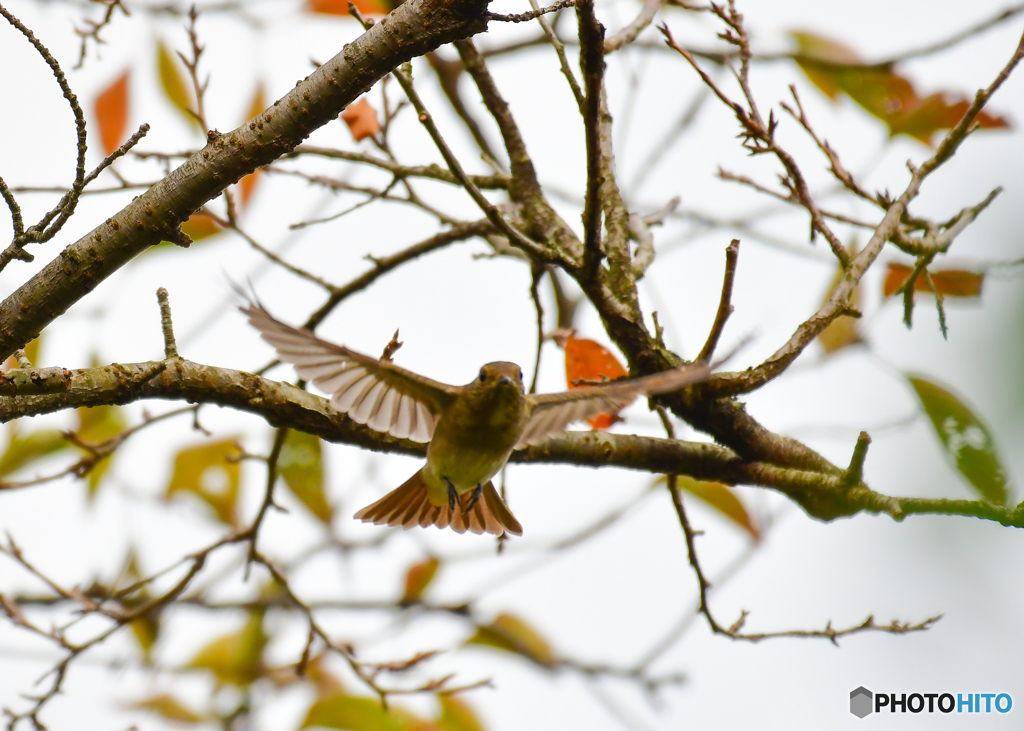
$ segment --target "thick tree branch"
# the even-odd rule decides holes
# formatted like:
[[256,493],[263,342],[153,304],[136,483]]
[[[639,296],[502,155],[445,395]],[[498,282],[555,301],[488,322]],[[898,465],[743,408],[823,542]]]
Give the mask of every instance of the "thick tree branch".
[[[888,514],[897,520],[911,514],[946,514],[976,517],[1024,528],[1024,503],[1013,509],[984,501],[926,499],[891,497],[874,492],[863,482],[852,480],[850,471],[819,472],[742,459],[735,451],[713,444],[594,432],[573,432],[513,454],[512,462],[569,464],[594,467],[615,467],[667,474],[686,474],[698,479],[768,487],[789,497],[814,518],[830,520],[863,512]],[[58,394],[0,397],[0,422],[82,406],[128,403],[145,399],[179,400],[230,407],[258,415],[274,426],[298,429],[330,441],[382,452],[424,456],[426,446],[382,435],[329,408],[328,400],[287,384],[274,382],[248,373],[179,360],[113,365],[66,371],[66,389]]]
[[245,175],[291,151],[314,130],[334,119],[342,109],[395,67],[442,44],[478,33],[486,27],[486,0],[409,0],[322,66],[266,111],[233,132],[213,137],[206,147],[114,216],[72,245],[0,305],[0,360],[35,337],[46,326],[132,258],[162,240],[171,239],[181,223],[204,204]]

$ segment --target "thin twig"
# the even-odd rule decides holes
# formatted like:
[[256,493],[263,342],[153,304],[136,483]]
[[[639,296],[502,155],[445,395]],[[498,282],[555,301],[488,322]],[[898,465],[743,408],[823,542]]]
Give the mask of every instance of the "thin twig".
[[573,7],[583,0],[558,0],[558,2],[543,8],[535,8],[532,10],[524,13],[504,15],[495,13],[487,13],[487,19],[500,22],[518,23],[527,22],[566,8]]
[[585,131],[585,143],[587,158],[587,183],[583,216],[584,232],[584,252],[583,269],[589,278],[595,279],[604,255],[601,245],[601,188],[604,181],[602,172],[600,119],[605,63],[602,49],[604,29],[597,20],[594,11],[593,0],[587,0],[577,5],[580,45],[580,63],[584,76],[585,100],[582,111]]
[[697,357],[697,362],[710,363],[727,321],[734,309],[731,303],[731,298],[738,258],[740,239],[733,239],[726,250],[726,263],[721,295],[719,305],[714,322],[705,344]]

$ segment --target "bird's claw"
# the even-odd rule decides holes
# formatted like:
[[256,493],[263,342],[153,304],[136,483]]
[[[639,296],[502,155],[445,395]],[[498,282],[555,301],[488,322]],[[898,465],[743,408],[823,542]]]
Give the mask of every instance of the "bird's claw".
[[454,513],[456,503],[458,500],[457,492],[454,486],[447,478],[443,478],[447,486],[448,505],[451,512]]
[[469,513],[474,509],[482,494],[482,485],[478,485],[471,494],[467,505],[462,508],[463,513]]

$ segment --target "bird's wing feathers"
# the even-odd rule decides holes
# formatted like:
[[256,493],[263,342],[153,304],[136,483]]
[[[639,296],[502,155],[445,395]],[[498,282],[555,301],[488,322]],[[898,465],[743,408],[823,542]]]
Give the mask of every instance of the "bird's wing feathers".
[[429,442],[441,412],[454,396],[456,389],[403,369],[389,362],[375,359],[319,339],[309,331],[292,327],[275,319],[258,303],[241,308],[266,341],[276,349],[280,359],[294,364],[300,378],[311,382],[331,396],[330,403],[333,408],[357,422],[384,433],[422,443]]
[[541,442],[549,436],[562,432],[571,423],[604,413],[616,413],[637,396],[663,394],[706,379],[710,374],[710,369],[704,364],[695,364],[685,368],[676,369],[634,379],[614,381],[603,385],[582,387],[561,393],[534,395],[527,396],[531,409],[526,426],[514,449],[521,449]]

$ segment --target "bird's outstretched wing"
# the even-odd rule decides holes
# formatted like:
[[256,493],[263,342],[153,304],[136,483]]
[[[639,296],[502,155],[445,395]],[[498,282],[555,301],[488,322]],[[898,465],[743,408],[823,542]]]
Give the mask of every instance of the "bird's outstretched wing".
[[531,410],[525,428],[514,449],[521,449],[541,442],[549,436],[562,432],[572,423],[603,413],[616,413],[637,396],[668,393],[707,379],[711,372],[710,368],[702,363],[633,379],[623,379],[596,386],[585,386],[561,393],[533,395],[527,397]]
[[264,339],[275,348],[281,360],[294,364],[299,377],[312,383],[325,392],[331,394],[330,403],[333,408],[357,422],[383,433],[421,443],[430,441],[440,413],[455,395],[456,389],[403,369],[389,362],[366,356],[320,339],[307,330],[294,328],[277,320],[256,302],[240,308]]

